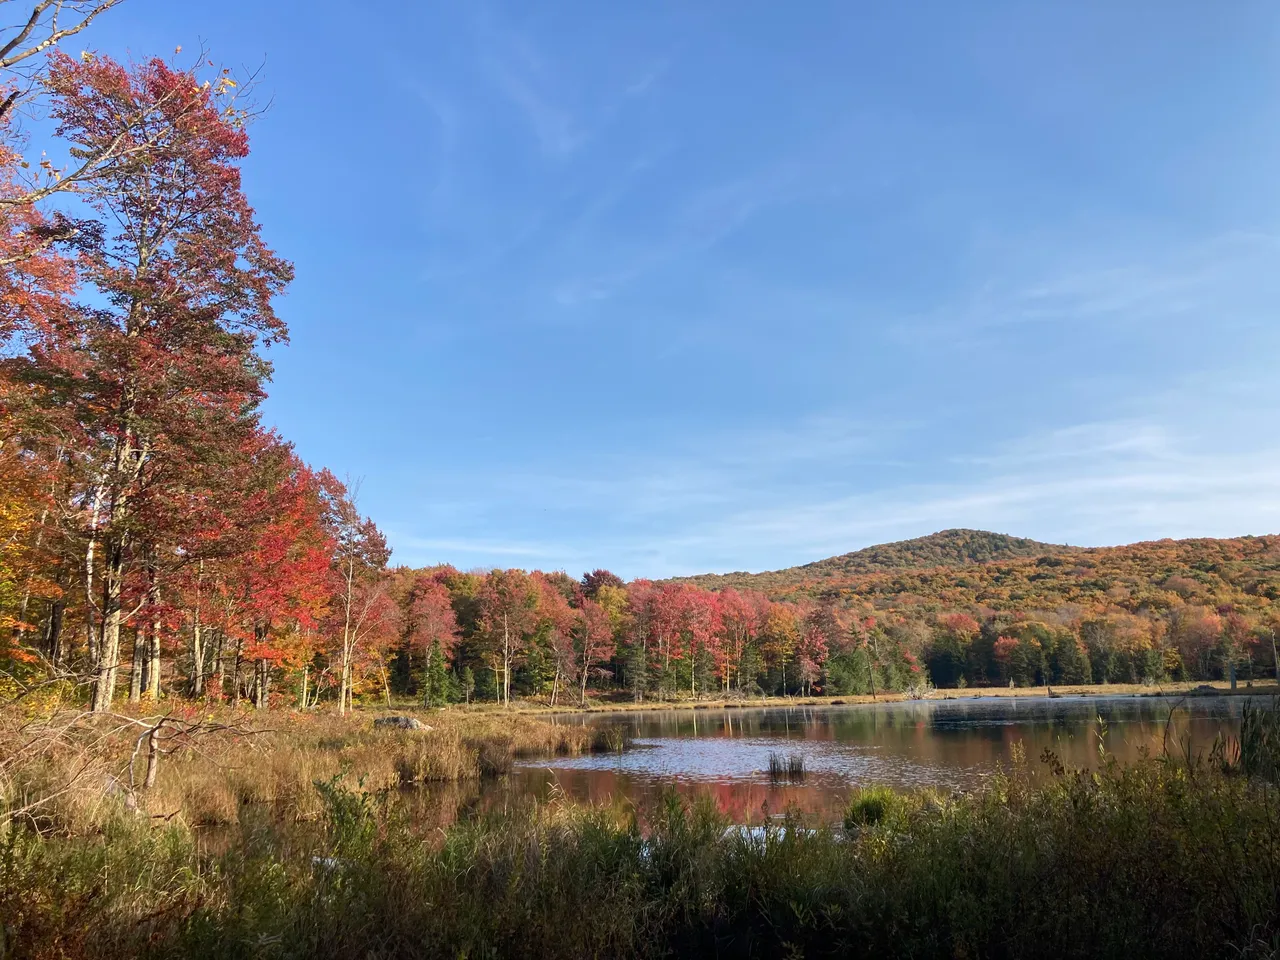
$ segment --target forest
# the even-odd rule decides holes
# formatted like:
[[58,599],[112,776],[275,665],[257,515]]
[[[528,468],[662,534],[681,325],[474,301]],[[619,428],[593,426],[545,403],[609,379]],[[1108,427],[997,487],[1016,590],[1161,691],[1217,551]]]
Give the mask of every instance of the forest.
[[[627,583],[603,568],[575,578],[563,572],[392,568],[386,538],[359,509],[356,485],[307,463],[261,419],[273,352],[289,340],[275,304],[292,279],[291,263],[267,245],[240,178],[256,107],[231,73],[202,55],[121,63],[87,52],[71,57],[52,41],[77,34],[114,3],[70,5],[82,19],[49,21],[50,4],[38,3],[32,24],[12,31],[0,54],[10,93],[0,105],[0,450],[0,694],[111,709],[113,704],[173,698],[337,708],[410,696],[427,703],[536,697],[552,704],[585,703],[591,695],[634,698],[870,693],[927,687],[1251,678],[1274,672],[1280,544],[1276,537],[1153,543],[1106,549],[1068,548],[978,531],[949,531],[780,572]],[[50,138],[38,150],[25,117],[40,117]]]

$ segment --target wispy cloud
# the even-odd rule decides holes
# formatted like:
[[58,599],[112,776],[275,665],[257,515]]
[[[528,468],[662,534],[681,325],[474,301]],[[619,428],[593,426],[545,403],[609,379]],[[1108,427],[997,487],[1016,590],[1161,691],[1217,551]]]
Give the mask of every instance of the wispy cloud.
[[671,207],[658,230],[645,237],[591,237],[592,243],[575,245],[569,252],[574,260],[606,265],[566,277],[555,285],[552,295],[557,303],[569,307],[610,299],[643,277],[670,264],[687,261],[707,252],[748,225],[761,211],[830,191],[830,183],[806,175],[805,164],[792,157],[743,176],[687,189]]
[[1273,305],[1280,300],[1280,235],[1252,232],[1231,232],[1177,245],[1158,245],[1139,237],[1131,237],[1117,250],[1115,239],[1094,251],[1086,238],[1021,243],[1029,249],[992,251],[987,280],[930,311],[896,320],[891,325],[901,339],[919,342],[927,336],[964,337],[974,333],[999,333],[1011,326],[1033,324],[1099,324],[1131,328],[1150,323],[1249,325],[1272,320]]
[[549,60],[531,39],[507,23],[501,21],[491,12],[480,21],[479,36],[481,65],[499,91],[520,111],[536,138],[543,154],[556,158],[564,158],[578,150],[588,140],[588,132],[578,121],[557,90],[559,79]]
[[662,78],[667,72],[671,64],[670,59],[664,58],[653,63],[631,82],[625,88],[625,94],[630,97],[640,97],[648,93]]
[[413,562],[447,562],[465,566],[467,558],[518,558],[543,561],[550,561],[574,552],[562,544],[547,544],[532,542],[506,541],[482,538],[428,538],[400,535],[394,537],[398,562],[409,562],[406,557],[418,558]]
[[1013,469],[1048,465],[1056,462],[1107,459],[1140,459],[1149,463],[1172,462],[1178,455],[1175,441],[1166,427],[1140,420],[1118,420],[1110,422],[1078,424],[1019,439],[987,454],[953,457],[956,463],[984,465],[1004,469]]
[[775,568],[951,527],[978,527],[1084,546],[1175,536],[1223,536],[1280,531],[1280,444],[1246,451],[1205,437],[1202,423],[1175,430],[1167,423],[1139,418],[1085,423],[1035,433],[966,459],[931,483],[898,483],[890,451],[911,438],[915,424],[873,426],[831,417],[809,419],[792,427],[708,437],[699,449],[648,462],[600,462],[576,475],[525,473],[503,477],[485,492],[490,506],[510,500],[559,522],[564,535],[558,543],[451,538],[407,540],[416,556],[428,550],[495,561],[510,557],[535,565],[571,569],[606,564],[629,576]]
[[1226,450],[1193,430],[1180,433],[1160,424],[1130,421],[1085,424],[1033,435],[971,462],[986,467],[975,475],[936,483],[872,488],[827,498],[787,497],[785,502],[747,508],[693,527],[681,547],[688,556],[716,552],[728,569],[743,565],[733,558],[783,556],[814,559],[882,541],[921,535],[948,527],[979,527],[1075,544],[1104,544],[1170,536],[1223,536],[1280,531],[1280,444],[1244,452]]

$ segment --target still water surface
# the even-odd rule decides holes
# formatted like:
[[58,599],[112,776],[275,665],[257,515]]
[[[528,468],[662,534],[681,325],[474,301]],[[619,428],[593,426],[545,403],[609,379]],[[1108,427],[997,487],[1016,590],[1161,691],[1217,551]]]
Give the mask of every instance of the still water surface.
[[[668,786],[689,794],[708,793],[737,822],[753,822],[795,808],[828,820],[838,819],[853,786],[877,783],[902,788],[929,786],[967,790],[1011,763],[1015,744],[1022,744],[1032,772],[1043,767],[1038,758],[1047,747],[1070,768],[1096,765],[1100,736],[1109,752],[1122,761],[1136,760],[1145,750],[1158,755],[1167,736],[1171,748],[1181,749],[1188,736],[1194,753],[1207,753],[1218,733],[1237,734],[1243,698],[1209,697],[1182,700],[1130,697],[1098,698],[984,698],[867,705],[715,710],[680,710],[560,717],[558,723],[624,724],[635,738],[635,748],[625,752],[523,762],[481,799],[483,807],[529,796],[546,799],[558,796],[601,803],[624,797],[643,810]],[[770,754],[804,757],[804,783],[773,783],[768,773]]]

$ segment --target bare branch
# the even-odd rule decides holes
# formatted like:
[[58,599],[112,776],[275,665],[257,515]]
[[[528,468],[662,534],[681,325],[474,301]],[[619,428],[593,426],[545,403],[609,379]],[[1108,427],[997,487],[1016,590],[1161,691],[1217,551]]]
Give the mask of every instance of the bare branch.
[[[48,0],[39,0],[26,24],[18,34],[0,49],[0,69],[10,69],[20,62],[43,52],[63,39],[81,32],[98,16],[123,1],[121,0],[102,0],[82,14],[81,18],[71,26],[59,29],[57,16],[64,6],[64,0]],[[43,39],[24,47],[40,24],[42,16],[52,5],[54,9],[49,26],[49,32]],[[73,4],[74,9],[83,9],[83,4]]]

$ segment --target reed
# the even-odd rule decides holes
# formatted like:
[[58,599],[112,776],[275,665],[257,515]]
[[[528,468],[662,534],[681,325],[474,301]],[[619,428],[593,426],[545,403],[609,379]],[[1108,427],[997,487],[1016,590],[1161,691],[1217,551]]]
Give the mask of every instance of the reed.
[[794,753],[786,756],[776,752],[771,752],[769,756],[769,777],[772,783],[803,783],[806,777],[805,761],[803,755]]
[[[619,728],[554,723],[526,715],[472,714],[453,710],[430,715],[427,730],[375,729],[372,714],[344,718],[328,715],[277,713],[262,718],[223,710],[201,716],[221,722],[216,731],[160,759],[155,786],[144,790],[139,787],[136,756],[132,778],[129,771],[137,730],[124,719],[114,723],[73,715],[52,718],[42,726],[0,714],[0,813],[33,807],[31,818],[44,832],[92,833],[125,801],[153,818],[198,825],[235,824],[246,806],[271,804],[284,820],[312,820],[323,812],[313,784],[342,775],[372,791],[429,783],[471,780],[504,775],[518,759],[624,749],[629,740]],[[41,731],[61,731],[43,743]]]

